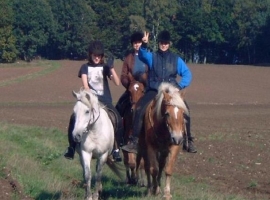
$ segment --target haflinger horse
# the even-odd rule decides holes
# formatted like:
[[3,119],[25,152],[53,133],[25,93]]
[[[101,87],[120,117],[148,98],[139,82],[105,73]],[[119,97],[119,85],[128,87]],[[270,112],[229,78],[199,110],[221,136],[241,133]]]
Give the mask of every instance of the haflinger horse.
[[[120,172],[117,167],[109,156],[113,150],[114,140],[114,129],[111,121],[105,109],[105,106],[99,103],[97,96],[88,91],[82,89],[77,93],[73,91],[73,95],[77,100],[73,110],[75,115],[75,125],[72,133],[75,141],[80,144],[76,148],[77,153],[80,155],[80,160],[83,170],[83,174],[86,188],[85,189],[85,199],[90,200],[94,199],[98,199],[102,189],[101,177],[104,164],[106,163],[115,174],[120,178]],[[91,189],[91,159],[97,159],[96,166],[95,190],[92,196]]]
[[[136,108],[136,104],[140,98],[144,95],[144,88],[145,90],[144,84],[138,81],[132,81],[129,86],[128,89],[130,96],[130,101],[131,107],[125,111],[125,113],[123,117],[125,134],[124,132],[124,144],[127,144],[129,141],[129,139],[132,134],[132,124],[134,116],[134,112]],[[123,150],[124,162],[124,164],[126,168],[126,182],[129,184],[137,184],[141,186],[145,186],[144,179],[144,163],[142,158],[139,165],[138,175],[137,173],[136,175],[136,154],[134,153],[128,152]]]
[[153,99],[147,107],[144,120],[144,128],[140,134],[138,150],[138,157],[142,156],[145,161],[145,168],[147,176],[147,187],[148,195],[157,195],[162,191],[160,190],[162,172],[165,171],[165,186],[163,196],[166,199],[171,199],[170,186],[171,178],[175,161],[180,150],[185,136],[186,136],[186,130],[184,114],[189,115],[188,109],[185,104],[180,92],[180,90],[169,83],[162,83],[158,89],[158,93],[155,99]]

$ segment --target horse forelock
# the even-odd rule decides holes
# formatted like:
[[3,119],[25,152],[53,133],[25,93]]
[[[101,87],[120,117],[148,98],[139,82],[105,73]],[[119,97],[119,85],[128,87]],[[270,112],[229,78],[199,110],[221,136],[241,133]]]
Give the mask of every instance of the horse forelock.
[[[93,105],[99,104],[99,103],[98,99],[96,95],[89,91],[83,90],[81,90],[80,93],[80,99],[77,100],[79,100],[88,107],[91,108],[96,106]],[[87,95],[89,95],[90,99],[87,98]]]
[[175,92],[171,95],[172,97],[172,98],[170,102],[170,104],[179,108],[182,108],[183,109],[185,114],[188,115],[189,115],[189,112],[187,107],[182,97],[181,97],[179,92]]
[[162,118],[161,109],[162,102],[164,97],[164,92],[168,94],[172,97],[169,103],[172,105],[177,107],[183,110],[186,115],[189,115],[189,112],[187,107],[183,99],[180,94],[180,90],[171,84],[165,82],[160,85],[157,96],[156,97],[156,105],[155,110],[157,118],[160,119]]

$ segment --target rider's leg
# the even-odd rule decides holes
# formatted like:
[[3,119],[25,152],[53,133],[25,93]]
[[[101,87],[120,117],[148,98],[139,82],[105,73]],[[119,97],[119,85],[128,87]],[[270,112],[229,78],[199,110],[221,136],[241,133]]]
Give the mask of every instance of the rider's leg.
[[115,133],[115,138],[114,147],[112,155],[113,155],[113,159],[117,162],[121,162],[122,160],[121,156],[120,155],[120,151],[119,149],[120,147],[123,143],[123,138],[124,130],[123,125],[122,118],[119,113],[116,109],[112,104],[107,104],[108,109],[112,111],[112,112],[116,114],[117,126]]
[[[189,114],[189,116],[185,114],[184,113],[184,117],[186,120],[186,126],[187,142],[185,139],[183,145],[183,149],[187,151],[188,152],[192,153],[196,153],[197,151],[195,146],[193,142],[193,138],[191,134],[191,119]],[[186,102],[185,100],[185,103],[188,109],[189,109],[189,107]]]
[[118,101],[115,107],[116,109],[119,113],[122,118],[124,116],[124,112],[126,107],[129,102],[129,97],[130,95],[128,90],[126,90],[121,96]]
[[76,145],[76,143],[73,139],[72,132],[74,128],[75,122],[75,117],[74,113],[73,113],[70,118],[68,130],[68,136],[69,146],[66,151],[64,155],[65,157],[65,158],[69,159],[73,159],[74,157]]
[[137,153],[137,147],[139,135],[141,131],[142,127],[143,120],[146,108],[151,101],[156,96],[157,92],[153,90],[149,90],[151,91],[147,91],[143,97],[138,101],[136,105],[136,109],[134,115],[134,119],[132,128],[132,132],[131,141],[126,145],[122,147],[123,150],[134,153]]

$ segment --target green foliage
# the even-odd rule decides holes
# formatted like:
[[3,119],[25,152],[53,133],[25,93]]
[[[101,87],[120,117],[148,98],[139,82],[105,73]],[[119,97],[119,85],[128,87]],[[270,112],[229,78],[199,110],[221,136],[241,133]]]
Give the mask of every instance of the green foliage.
[[52,10],[54,21],[56,25],[55,30],[51,37],[52,37],[49,42],[49,46],[47,52],[54,50],[48,55],[54,59],[73,58],[85,58],[87,54],[86,55],[86,50],[89,43],[95,36],[97,33],[96,20],[96,16],[94,12],[90,6],[83,0],[74,1],[70,0],[62,0],[56,1],[52,0],[48,0]]
[[137,0],[132,1],[120,0],[80,0],[76,1],[68,0],[26,0],[22,1],[16,0],[0,0],[0,62],[14,62],[18,57],[29,62],[37,56],[53,59],[87,59],[87,46],[91,40],[97,39],[103,42],[107,51],[118,58],[123,58],[130,46],[129,37],[134,30],[150,31],[150,49],[157,50],[156,39],[160,31],[165,29],[171,32],[173,45],[172,50],[182,56],[187,61],[193,61],[195,56],[199,58],[199,62],[218,63],[243,63],[248,64],[264,62],[270,62],[268,34],[270,10],[270,0],[261,0],[257,1],[247,0],[195,0],[191,1],[187,0],[149,0],[145,1]]
[[13,9],[17,11],[13,13],[15,16],[14,27],[14,31],[16,36],[17,42],[17,49],[19,50],[19,54],[20,58],[27,61],[31,61],[36,56],[38,56],[40,50],[47,44],[50,32],[52,31],[53,19],[52,13],[50,7],[46,1],[47,0],[26,0],[22,1],[18,0],[14,0]]
[[12,6],[8,0],[0,0],[0,62],[7,63],[13,62],[16,60],[17,54],[17,50],[15,46],[16,41],[14,36],[12,32],[13,16]]
[[16,41],[14,36],[12,32],[12,27],[10,26],[4,26],[6,27],[0,28],[0,62],[5,63],[10,63],[15,61],[17,57],[17,50],[15,45]]

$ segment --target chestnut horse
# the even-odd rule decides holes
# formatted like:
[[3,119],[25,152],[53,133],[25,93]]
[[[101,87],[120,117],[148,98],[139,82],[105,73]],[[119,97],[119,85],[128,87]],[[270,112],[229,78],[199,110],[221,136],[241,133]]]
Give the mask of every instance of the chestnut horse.
[[[140,98],[144,95],[144,86],[141,82],[135,81],[134,81],[130,83],[128,90],[130,94],[130,100],[131,108],[125,111],[124,118],[123,116],[124,122],[124,131],[125,129],[124,138],[124,144],[128,144],[130,136],[132,135],[132,124],[134,116],[134,111],[136,108],[136,104]],[[144,165],[143,160],[141,160],[138,175],[136,175],[136,154],[129,152],[123,150],[124,162],[124,164],[126,168],[126,180],[128,184],[137,184],[137,183],[141,186],[145,186],[143,178],[144,176]]]
[[184,139],[186,132],[184,114],[188,115],[189,114],[188,110],[180,93],[179,89],[168,83],[162,83],[159,88],[158,93],[155,99],[153,99],[147,107],[144,120],[144,128],[140,134],[138,152],[138,158],[142,156],[145,162],[145,167],[147,178],[147,188],[148,195],[156,195],[160,193],[161,178],[163,170],[165,171],[165,179],[164,198],[171,199],[170,186],[171,178],[174,164]]

